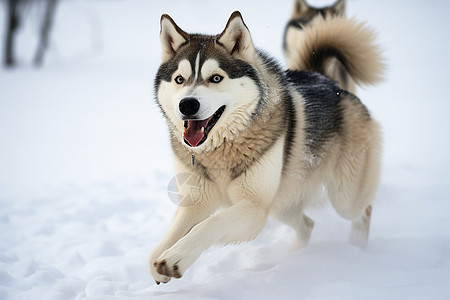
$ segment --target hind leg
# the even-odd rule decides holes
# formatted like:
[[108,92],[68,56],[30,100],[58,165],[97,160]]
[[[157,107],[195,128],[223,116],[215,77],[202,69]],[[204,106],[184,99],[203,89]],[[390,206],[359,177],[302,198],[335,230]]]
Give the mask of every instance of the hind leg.
[[288,208],[282,208],[273,210],[271,213],[272,216],[279,221],[291,227],[295,230],[296,236],[295,240],[291,247],[293,250],[302,248],[306,246],[309,242],[311,233],[314,226],[314,221],[307,216],[303,213],[303,209],[300,205],[296,205]]
[[352,221],[351,229],[349,239],[350,243],[363,249],[367,244],[369,236],[372,208],[371,204],[375,190],[369,193],[364,193],[356,192],[351,196],[344,193],[336,193],[336,189],[329,189],[330,199],[333,206],[340,216],[348,220]]
[[380,171],[379,153],[375,147],[369,147],[361,151],[356,151],[347,156],[342,155],[338,166],[334,171],[327,183],[327,188],[331,203],[340,216],[352,222],[349,242],[362,248],[367,245],[369,234],[372,209],[372,202],[378,187]]
[[361,216],[352,222],[349,240],[350,243],[360,248],[364,248],[367,246],[370,229],[371,216],[372,212],[372,205],[369,205],[365,210]]
[[378,179],[379,175],[378,168],[369,168],[370,164],[363,160],[360,166],[357,165],[358,168],[350,168],[351,170],[360,170],[352,174],[348,173],[349,168],[346,168],[347,173],[337,172],[334,174],[332,182],[327,184],[328,192],[331,202],[334,208],[340,216],[352,222],[351,230],[349,239],[350,243],[363,248],[367,245],[369,234],[372,209],[372,203],[378,184]]

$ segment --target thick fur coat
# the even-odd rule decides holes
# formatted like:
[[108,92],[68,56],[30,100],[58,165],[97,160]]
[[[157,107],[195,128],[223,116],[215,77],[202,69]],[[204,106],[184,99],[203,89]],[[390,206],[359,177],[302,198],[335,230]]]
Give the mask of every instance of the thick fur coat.
[[[307,71],[283,71],[273,59],[255,48],[250,33],[239,12],[233,12],[223,32],[214,36],[187,33],[178,27],[168,15],[162,15],[161,22],[162,63],[154,80],[157,102],[167,120],[174,157],[176,174],[190,174],[191,185],[180,185],[180,194],[190,194],[193,184],[199,193],[180,203],[168,231],[149,256],[149,271],[158,284],[181,276],[210,245],[237,243],[254,239],[263,228],[269,215],[294,228],[296,235],[295,248],[307,245],[314,222],[303,213],[304,209],[314,201],[316,195],[325,186],[333,206],[342,217],[352,221],[350,241],[363,247],[368,239],[372,200],[377,188],[380,170],[381,139],[379,127],[360,100],[323,75]],[[318,43],[319,58],[302,53],[303,65],[316,64],[321,67],[329,57],[346,57],[344,64],[357,80],[364,81],[377,76],[356,61],[360,53],[346,42],[359,38],[355,30],[364,25],[350,21],[341,37],[322,49]],[[314,37],[309,43],[317,43]]]

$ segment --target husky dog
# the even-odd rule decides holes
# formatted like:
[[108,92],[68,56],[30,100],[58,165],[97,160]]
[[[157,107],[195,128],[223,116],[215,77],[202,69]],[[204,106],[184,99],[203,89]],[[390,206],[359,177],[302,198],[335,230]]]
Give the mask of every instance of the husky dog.
[[[155,78],[155,91],[158,104],[167,120],[174,157],[176,174],[191,174],[189,179],[193,184],[179,186],[180,194],[189,195],[189,186],[195,186],[198,191],[193,199],[180,203],[168,231],[149,256],[149,270],[157,284],[181,277],[206,249],[213,245],[244,242],[254,239],[263,228],[269,215],[292,227],[296,233],[295,248],[307,245],[314,222],[304,214],[304,208],[313,203],[317,193],[325,186],[333,206],[342,217],[353,222],[349,241],[362,246],[367,244],[371,214],[371,204],[378,185],[380,166],[381,140],[379,126],[359,99],[342,89],[331,80],[320,74],[306,71],[283,71],[273,59],[255,48],[250,33],[239,12],[234,12],[229,19],[223,32],[217,35],[188,34],[177,26],[170,16],[162,15],[160,38],[162,49],[162,63]],[[364,83],[372,78],[353,51],[353,47],[362,39],[373,44],[371,31],[361,25],[350,22],[342,40],[331,41],[327,49],[316,49],[319,56],[310,55],[305,63],[323,66],[330,55],[342,56],[350,74]]]
[[[283,50],[287,65],[289,69],[297,70],[301,70],[305,67],[302,56],[298,52],[303,50],[305,46],[305,41],[311,41],[305,36],[304,29],[310,26],[316,26],[314,33],[319,34],[316,43],[318,48],[325,48],[329,39],[337,39],[343,41],[341,34],[346,35],[346,28],[341,28],[342,25],[329,31],[330,26],[324,26],[324,19],[341,18],[345,18],[346,10],[345,0],[339,0],[330,6],[319,8],[310,6],[303,0],[296,0],[294,6],[290,19],[285,27],[283,43]],[[344,64],[339,57],[330,57],[320,70],[309,68],[312,71],[317,71],[336,81],[342,89],[355,93],[355,83],[345,68]],[[358,47],[363,48],[365,41],[360,41]],[[335,23],[347,25],[349,23],[343,22],[337,22]],[[373,84],[378,81],[372,81],[369,83]],[[364,51],[360,55],[366,55]],[[373,71],[376,75],[377,70]],[[374,60],[377,61],[377,56]]]

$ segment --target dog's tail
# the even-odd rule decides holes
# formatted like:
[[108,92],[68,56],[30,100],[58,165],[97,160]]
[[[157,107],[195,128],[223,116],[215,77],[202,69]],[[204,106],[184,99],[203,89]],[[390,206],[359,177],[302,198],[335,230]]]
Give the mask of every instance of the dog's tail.
[[364,24],[352,19],[348,19],[341,17],[323,19],[322,17],[318,17],[309,25],[304,27],[301,33],[303,38],[298,39],[298,45],[294,46],[295,51],[291,51],[288,58],[288,68],[295,70],[308,70],[326,74],[327,67],[330,59],[337,59],[343,66],[345,70],[356,83],[361,85],[366,84],[375,84],[383,80],[383,75],[385,67],[380,48],[375,42],[376,33]]

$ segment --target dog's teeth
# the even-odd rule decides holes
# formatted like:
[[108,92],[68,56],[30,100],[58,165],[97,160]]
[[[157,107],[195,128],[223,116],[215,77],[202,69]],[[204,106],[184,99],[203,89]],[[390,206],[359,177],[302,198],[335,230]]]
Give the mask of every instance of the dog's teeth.
[[201,127],[201,132],[204,133],[205,128],[203,127]]

